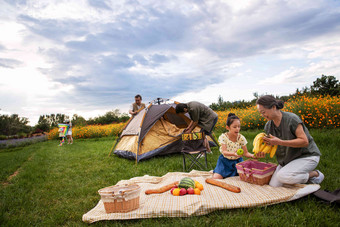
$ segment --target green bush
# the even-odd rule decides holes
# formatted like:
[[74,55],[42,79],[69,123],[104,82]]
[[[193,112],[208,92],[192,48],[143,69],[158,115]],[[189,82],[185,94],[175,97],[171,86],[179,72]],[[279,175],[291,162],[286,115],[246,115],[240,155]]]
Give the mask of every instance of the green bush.
[[22,132],[21,132],[17,134],[18,138],[23,138],[27,137],[27,134]]

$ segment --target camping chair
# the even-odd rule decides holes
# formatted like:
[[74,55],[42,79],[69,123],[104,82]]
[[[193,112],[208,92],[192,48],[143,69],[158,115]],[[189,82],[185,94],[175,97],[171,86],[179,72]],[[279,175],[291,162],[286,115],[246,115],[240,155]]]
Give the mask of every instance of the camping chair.
[[[195,166],[202,170],[208,169],[207,164],[207,150],[204,144],[205,135],[201,132],[192,132],[194,133],[190,133],[182,134],[182,140],[183,144],[181,152],[183,157],[183,168],[184,172],[192,170]],[[188,169],[187,168],[186,158],[190,161]],[[205,161],[205,163],[201,163],[201,161]],[[200,159],[204,157],[204,160]]]

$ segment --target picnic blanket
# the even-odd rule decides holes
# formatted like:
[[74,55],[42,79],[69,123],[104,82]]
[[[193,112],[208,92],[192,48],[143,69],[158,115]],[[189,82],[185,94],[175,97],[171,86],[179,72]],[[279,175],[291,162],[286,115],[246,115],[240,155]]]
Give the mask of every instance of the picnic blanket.
[[[204,179],[212,177],[212,172],[198,171],[194,170],[189,173],[177,172],[171,172],[161,177],[147,175],[119,181],[117,185],[136,183],[141,187],[140,200],[140,208],[127,213],[106,213],[103,204],[98,193],[99,203],[91,210],[82,216],[83,222],[91,223],[102,220],[117,220],[164,217],[186,217],[204,215],[216,210],[225,209],[230,209],[248,207],[265,206],[294,200],[300,198],[316,191],[320,188],[320,185],[314,184],[299,184],[275,188],[268,185],[261,186],[241,181],[238,176],[224,179],[222,181],[242,188],[240,193],[234,193],[213,185],[207,184]],[[184,177],[189,177],[200,182],[204,186],[204,190],[198,195],[172,196],[169,191],[161,194],[153,194],[147,195],[143,192],[148,189],[155,189],[171,183],[175,181],[179,181]]]

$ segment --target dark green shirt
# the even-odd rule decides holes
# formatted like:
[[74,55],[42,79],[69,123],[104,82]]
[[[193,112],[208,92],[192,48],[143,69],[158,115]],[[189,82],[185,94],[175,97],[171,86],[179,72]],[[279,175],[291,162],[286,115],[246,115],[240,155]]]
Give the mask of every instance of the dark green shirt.
[[194,101],[187,103],[188,108],[188,112],[192,121],[197,122],[200,127],[209,132],[210,132],[213,126],[215,118],[219,117],[218,116],[213,110],[201,103]]
[[307,147],[297,148],[282,146],[279,145],[276,152],[276,156],[278,163],[282,166],[286,165],[286,164],[295,159],[313,156],[320,156],[321,154],[313,138],[310,134],[308,130],[300,118],[294,113],[286,112],[281,111],[282,117],[280,125],[277,128],[272,120],[267,122],[264,128],[266,134],[270,134],[283,140],[292,140],[297,138],[295,133],[297,128],[299,124],[301,124],[310,144]]

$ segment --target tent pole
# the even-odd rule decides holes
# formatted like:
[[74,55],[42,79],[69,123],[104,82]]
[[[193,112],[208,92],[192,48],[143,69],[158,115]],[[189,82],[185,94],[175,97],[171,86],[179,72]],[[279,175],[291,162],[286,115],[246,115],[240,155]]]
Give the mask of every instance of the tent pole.
[[114,150],[118,143],[120,139],[120,138],[119,136],[116,140],[116,144],[115,142],[111,149],[109,154],[108,157],[110,156],[113,150]]
[[140,143],[138,143],[138,145],[136,157],[136,161],[135,165],[137,166],[138,162],[138,156],[140,145]]
[[212,131],[213,132],[209,135],[213,141],[214,141],[217,146],[217,147],[221,147],[220,146],[216,139],[214,132]]

